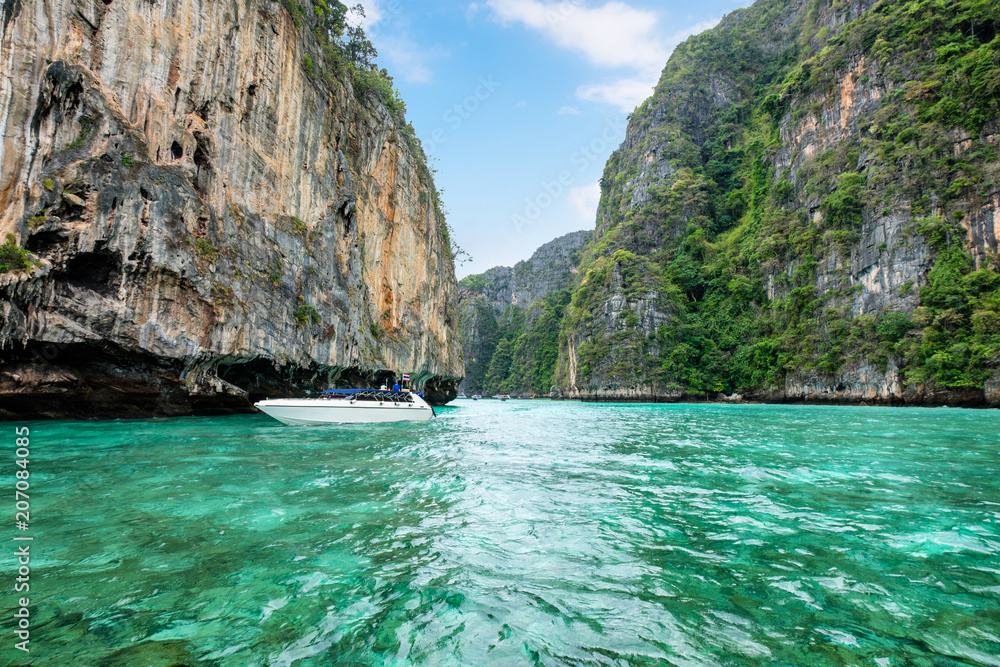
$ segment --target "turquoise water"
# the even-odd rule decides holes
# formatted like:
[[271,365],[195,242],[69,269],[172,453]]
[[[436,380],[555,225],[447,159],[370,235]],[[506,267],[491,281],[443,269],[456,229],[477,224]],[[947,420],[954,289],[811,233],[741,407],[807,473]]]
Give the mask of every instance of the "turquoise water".
[[[291,428],[262,416],[147,421],[32,424],[32,664],[43,665],[496,665],[1000,665],[1000,412],[966,410],[697,405],[604,405],[535,401],[460,401],[427,425]],[[2,656],[15,660],[9,626],[15,595],[5,593]]]

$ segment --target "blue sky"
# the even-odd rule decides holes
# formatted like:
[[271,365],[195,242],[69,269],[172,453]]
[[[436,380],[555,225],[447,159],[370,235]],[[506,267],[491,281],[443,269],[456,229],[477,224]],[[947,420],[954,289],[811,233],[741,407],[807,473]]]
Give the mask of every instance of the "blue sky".
[[408,115],[432,160],[455,239],[473,258],[457,267],[459,277],[526,259],[539,245],[570,231],[594,228],[598,192],[597,183],[607,158],[623,139],[627,114],[648,96],[673,47],[689,36],[713,26],[724,14],[749,3],[730,0],[705,0],[699,3],[585,0],[481,0],[475,2],[447,0],[364,0],[366,28],[408,106]]

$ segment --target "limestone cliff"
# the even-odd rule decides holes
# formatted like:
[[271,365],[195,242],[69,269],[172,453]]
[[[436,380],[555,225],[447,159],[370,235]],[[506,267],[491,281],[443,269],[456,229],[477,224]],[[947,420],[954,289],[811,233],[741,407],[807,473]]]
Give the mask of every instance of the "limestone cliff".
[[497,266],[477,275],[469,276],[463,279],[462,286],[486,297],[498,312],[502,312],[508,304],[528,308],[534,302],[557,290],[570,287],[580,258],[580,249],[590,238],[592,234],[588,229],[563,235],[539,247],[528,260],[519,261],[514,267]]
[[376,94],[354,89],[349,75],[317,76],[316,67],[334,68],[314,36],[279,3],[268,0],[190,2],[186,0],[9,0],[0,6],[0,232],[31,253],[28,270],[0,272],[0,417],[107,416],[247,409],[249,399],[389,378],[393,371],[410,373],[433,402],[450,401],[463,374],[457,314],[458,293],[445,224],[420,149],[401,121]]
[[680,45],[666,66],[654,95],[632,114],[626,138],[605,167],[595,238],[585,254],[566,323],[557,378],[570,395],[588,399],[663,400],[736,394],[770,400],[870,401],[889,403],[996,403],[1000,340],[998,240],[1000,236],[998,97],[1000,90],[1000,11],[996,4],[965,0],[944,6],[930,2],[762,0],[725,18],[719,26]]
[[494,267],[481,274],[466,277],[460,283],[460,327],[465,357],[465,379],[459,389],[470,395],[477,393],[548,394],[552,388],[552,374],[557,357],[558,329],[579,262],[581,249],[590,239],[591,231],[579,231],[564,235],[538,248],[529,259],[519,262],[513,267]]

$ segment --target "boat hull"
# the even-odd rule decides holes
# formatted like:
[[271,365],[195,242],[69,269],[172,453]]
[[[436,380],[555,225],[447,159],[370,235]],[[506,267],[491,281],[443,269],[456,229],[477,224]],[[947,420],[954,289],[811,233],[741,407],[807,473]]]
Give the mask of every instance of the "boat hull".
[[310,399],[272,399],[258,402],[254,405],[263,412],[287,425],[308,425],[370,423],[387,423],[413,421],[428,421],[434,417],[433,409],[425,403],[421,405],[415,402],[394,404],[388,401],[382,403],[374,402]]

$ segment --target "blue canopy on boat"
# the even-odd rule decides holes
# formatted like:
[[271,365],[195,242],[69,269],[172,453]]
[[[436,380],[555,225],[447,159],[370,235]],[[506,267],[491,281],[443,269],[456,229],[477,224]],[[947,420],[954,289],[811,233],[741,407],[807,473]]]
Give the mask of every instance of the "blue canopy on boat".
[[[401,392],[394,392],[390,390],[370,389],[361,389],[355,388],[353,389],[329,389],[322,392],[322,394],[351,395],[363,393],[390,394]],[[419,392],[409,392],[419,396],[423,399],[423,394]]]

